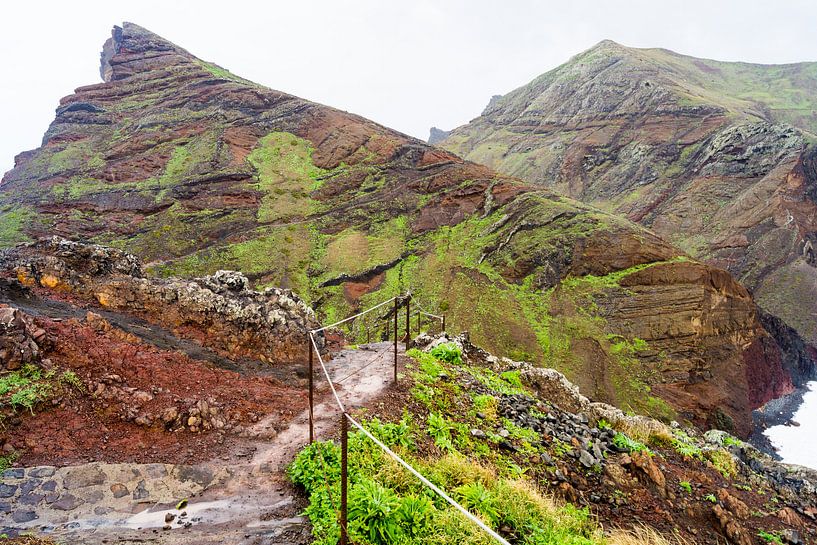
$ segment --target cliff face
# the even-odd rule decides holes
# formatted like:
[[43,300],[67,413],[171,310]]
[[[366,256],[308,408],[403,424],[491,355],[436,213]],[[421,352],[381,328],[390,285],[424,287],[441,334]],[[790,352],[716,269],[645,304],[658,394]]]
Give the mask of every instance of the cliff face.
[[631,49],[607,40],[509,94],[494,99],[479,118],[453,131],[440,145],[463,156],[639,222],[693,256],[730,271],[753,292],[765,311],[782,318],[811,344],[817,342],[817,308],[814,303],[817,274],[812,246],[817,235],[817,174],[813,144],[817,130],[817,63],[767,66],[696,59],[657,49]]
[[[724,271],[693,261],[654,234],[624,220],[470,162],[359,117],[254,84],[200,59],[138,26],[126,22],[103,47],[101,72],[105,83],[83,87],[63,100],[39,150],[22,153],[0,186],[0,243],[7,245],[52,234],[91,241],[129,251],[145,262],[148,274],[194,277],[225,269],[242,270],[256,286],[274,285],[292,289],[329,322],[408,289],[431,311],[446,312],[451,329],[470,329],[473,339],[493,351],[560,368],[600,399],[667,417],[681,415],[704,425],[713,413],[740,433],[748,433],[750,408],[791,388],[778,346],[760,324],[751,296]],[[347,334],[353,337],[382,330],[383,323],[356,323]]]

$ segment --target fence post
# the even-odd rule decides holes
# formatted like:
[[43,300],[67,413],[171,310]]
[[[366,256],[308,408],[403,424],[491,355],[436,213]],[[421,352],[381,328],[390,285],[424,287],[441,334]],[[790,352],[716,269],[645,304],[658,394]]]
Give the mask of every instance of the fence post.
[[411,343],[410,318],[410,302],[412,296],[408,295],[406,301],[406,347],[407,351],[410,347]]
[[398,347],[398,300],[399,299],[395,298],[394,303],[394,352],[393,356],[394,360],[394,382],[397,383],[397,369]]
[[444,313],[442,316],[442,332],[445,332],[446,330],[446,317]]
[[341,460],[341,493],[340,522],[341,536],[340,545],[348,545],[347,522],[347,500],[348,478],[348,428],[347,413],[341,414],[341,447],[342,451]]
[[419,309],[417,312],[417,333],[419,336],[422,332],[421,327],[421,323],[422,313]]
[[314,405],[313,400],[313,379],[314,375],[313,362],[313,355],[312,336],[311,331],[307,333],[308,348],[309,352],[308,365],[309,412],[309,443],[312,444],[314,440],[314,434],[313,419],[314,421],[313,409]]

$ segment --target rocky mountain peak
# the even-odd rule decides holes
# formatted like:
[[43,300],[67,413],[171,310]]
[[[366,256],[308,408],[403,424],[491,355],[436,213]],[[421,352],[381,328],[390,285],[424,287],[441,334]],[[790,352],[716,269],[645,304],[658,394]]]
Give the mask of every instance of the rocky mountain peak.
[[104,43],[100,58],[100,74],[104,82],[109,82],[124,79],[134,74],[156,66],[156,61],[160,60],[165,63],[168,57],[193,58],[190,53],[169,41],[134,23],[124,22],[122,26],[113,26],[111,37]]

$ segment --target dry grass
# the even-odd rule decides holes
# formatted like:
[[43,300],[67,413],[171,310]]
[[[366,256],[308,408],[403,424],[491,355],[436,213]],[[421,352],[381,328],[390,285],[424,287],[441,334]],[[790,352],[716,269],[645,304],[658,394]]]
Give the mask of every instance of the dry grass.
[[646,526],[639,526],[632,529],[626,530],[621,529],[613,531],[607,541],[607,545],[694,545],[694,543],[680,536],[675,535],[668,537],[661,534],[655,530]]
[[6,538],[0,537],[0,544],[5,545],[58,545],[58,543],[48,538],[37,537],[32,535],[23,535],[13,538]]

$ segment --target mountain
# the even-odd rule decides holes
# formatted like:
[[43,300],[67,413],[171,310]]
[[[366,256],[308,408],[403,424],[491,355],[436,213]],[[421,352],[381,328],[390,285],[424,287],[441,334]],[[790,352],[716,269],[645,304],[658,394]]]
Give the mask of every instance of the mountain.
[[440,145],[464,157],[638,222],[696,258],[728,270],[750,289],[763,309],[797,330],[813,346],[817,341],[817,267],[813,247],[817,234],[817,70],[817,63],[758,65],[697,59],[662,49],[636,49],[605,41],[506,95],[493,98],[481,116],[454,130]]
[[[446,313],[450,327],[469,331],[473,340],[495,353],[560,368],[591,397],[629,409],[749,434],[752,409],[791,390],[795,362],[803,355],[786,349],[763,326],[751,295],[725,271],[696,261],[650,232],[628,221],[471,162],[360,117],[249,82],[133,24],[124,23],[105,44],[101,58],[102,83],[83,87],[62,100],[40,148],[20,154],[0,185],[0,242],[7,246],[52,235],[105,245],[136,254],[152,276],[204,277],[224,268],[242,271],[257,288],[274,285],[293,290],[328,323],[409,289],[430,312]],[[349,342],[384,334],[388,323],[358,320],[345,333]],[[41,288],[60,291],[62,284],[39,281]]]

